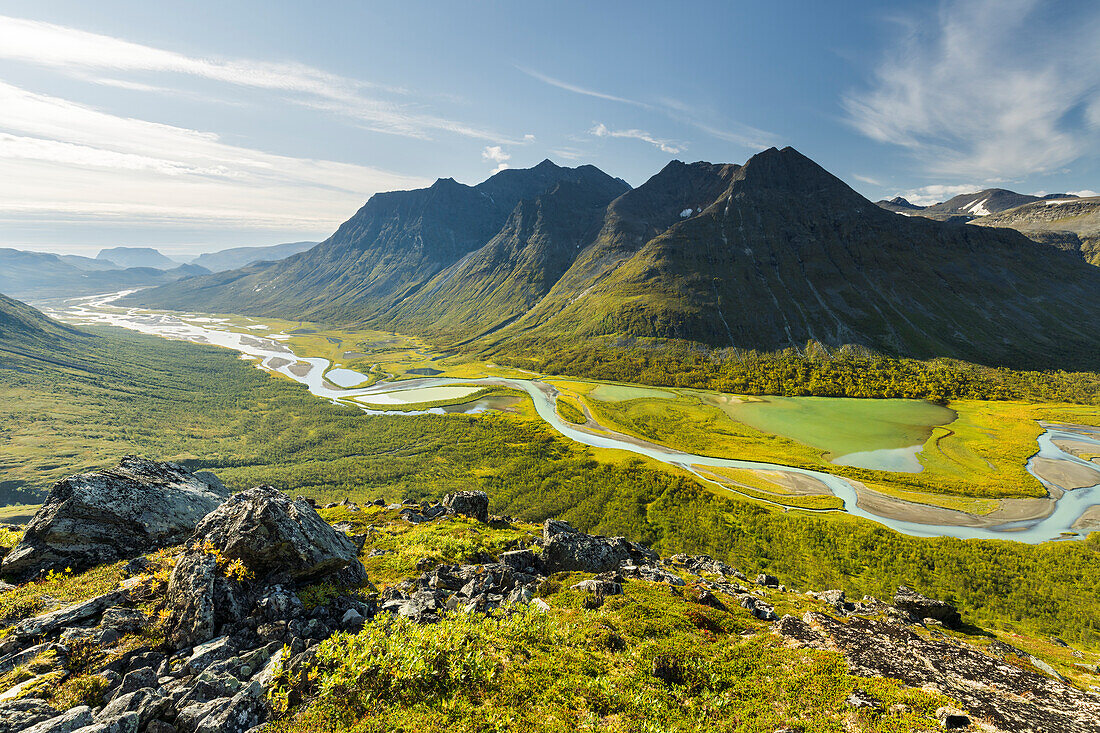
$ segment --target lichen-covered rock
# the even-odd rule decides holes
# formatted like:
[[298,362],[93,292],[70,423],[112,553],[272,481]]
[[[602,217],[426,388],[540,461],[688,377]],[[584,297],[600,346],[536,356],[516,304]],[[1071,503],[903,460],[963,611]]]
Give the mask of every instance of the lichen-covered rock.
[[774,627],[778,633],[800,646],[841,651],[852,673],[860,676],[893,678],[911,687],[937,690],[960,703],[970,716],[992,723],[992,729],[1007,733],[1100,732],[1100,695],[1083,691],[1059,680],[997,658],[969,645],[950,640],[926,637],[905,626],[857,616],[842,621],[826,614],[808,613],[801,619],[787,615]]
[[957,628],[961,623],[961,617],[955,606],[944,601],[929,598],[905,586],[900,586],[893,600],[893,605],[897,608],[907,612],[917,620],[931,618],[939,621],[949,628]]
[[45,502],[28,525],[21,542],[3,559],[2,574],[26,578],[48,569],[82,569],[127,558],[186,539],[200,520],[226,499],[230,492],[210,473],[193,473],[181,466],[128,456],[113,468],[100,472],[74,475],[60,481],[53,486]]
[[311,582],[350,568],[365,580],[365,571],[358,559],[358,548],[352,540],[324,521],[310,504],[300,499],[294,500],[270,486],[261,486],[235,495],[205,517],[196,527],[192,540],[193,544],[212,546],[224,559],[239,560],[259,579],[273,573],[283,574],[300,583]]
[[653,554],[645,548],[638,546],[622,537],[602,537],[587,535],[576,530],[567,523],[559,520],[547,520],[544,524],[542,563],[546,572],[576,571],[598,573],[617,569],[625,563],[648,558]]
[[482,491],[463,491],[446,495],[442,502],[444,507],[460,515],[471,517],[482,523],[488,523],[488,515],[489,500],[486,493]]
[[170,577],[166,600],[166,608],[169,613],[165,626],[168,641],[177,648],[194,646],[213,639],[222,625],[239,619],[244,613],[243,591],[235,580],[228,578],[218,570],[216,556],[201,552],[194,552],[183,556],[177,563]]
[[21,733],[36,724],[57,717],[59,712],[42,700],[34,698],[24,698],[0,703],[0,733]]

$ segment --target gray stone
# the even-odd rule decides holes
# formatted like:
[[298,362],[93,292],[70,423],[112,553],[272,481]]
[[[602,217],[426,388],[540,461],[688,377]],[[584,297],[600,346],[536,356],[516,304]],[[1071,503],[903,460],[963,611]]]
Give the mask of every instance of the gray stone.
[[58,716],[45,721],[40,722],[26,729],[21,733],[71,733],[80,728],[88,726],[94,722],[90,706],[80,706],[72,708]]
[[482,491],[462,491],[446,495],[443,500],[443,506],[456,514],[471,517],[482,523],[488,523],[488,514],[489,500],[487,494]]
[[623,537],[608,538],[591,536],[577,531],[566,523],[558,520],[547,520],[544,526],[544,537],[542,558],[543,566],[548,573],[567,571],[575,571],[597,573],[616,569],[621,565],[631,560],[631,544]]
[[11,633],[18,637],[36,637],[53,633],[64,627],[71,626],[95,617],[101,613],[107,608],[116,604],[124,595],[120,592],[111,592],[49,613],[23,620],[14,626]]
[[893,605],[897,608],[908,613],[917,620],[931,618],[939,621],[949,628],[957,628],[961,623],[961,617],[955,606],[947,602],[926,597],[906,586],[900,586],[893,600]]
[[182,555],[173,570],[168,586],[166,607],[169,613],[165,626],[168,640],[177,648],[192,646],[209,640],[215,637],[220,626],[227,621],[236,620],[244,614],[242,593],[237,583],[227,578],[218,570],[216,557],[200,552]]
[[209,542],[226,558],[240,561],[259,579],[273,572],[284,574],[299,583],[313,582],[349,567],[357,570],[363,581],[367,575],[358,559],[356,545],[352,540],[328,525],[306,501],[294,500],[270,486],[262,486],[236,494],[202,520],[196,528],[192,540],[197,543]]
[[19,733],[26,730],[35,724],[55,718],[59,715],[58,711],[43,701],[35,698],[24,698],[0,703],[0,733]]
[[221,503],[230,492],[211,474],[194,474],[177,464],[156,462],[129,456],[113,468],[102,472],[73,475],[53,485],[45,502],[28,525],[21,542],[3,559],[2,573],[24,578],[48,569],[83,569],[135,556],[157,547],[178,542],[186,538],[201,519]]
[[768,587],[778,587],[779,583],[778,579],[774,576],[762,573],[757,576],[755,583],[758,585]]

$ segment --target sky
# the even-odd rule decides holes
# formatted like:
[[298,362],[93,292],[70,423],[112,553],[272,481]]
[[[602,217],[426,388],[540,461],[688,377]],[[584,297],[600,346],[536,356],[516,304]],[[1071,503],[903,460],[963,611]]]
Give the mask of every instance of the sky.
[[769,146],[794,146],[872,200],[900,195],[922,205],[995,185],[1031,194],[1100,190],[1100,4],[1087,0],[946,0],[931,2],[574,2],[360,1],[200,0],[172,4],[113,0],[6,0],[0,7],[0,247],[90,255],[108,246],[153,246],[171,255],[327,237],[375,192],[424,186],[443,176],[473,185],[504,167],[528,167],[548,158],[562,165],[593,164],[638,186],[672,159],[740,163]]

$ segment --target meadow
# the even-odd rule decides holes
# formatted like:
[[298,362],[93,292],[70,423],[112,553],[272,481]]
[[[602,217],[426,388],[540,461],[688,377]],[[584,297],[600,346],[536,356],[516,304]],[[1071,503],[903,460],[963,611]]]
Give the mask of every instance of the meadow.
[[786,511],[715,492],[684,471],[671,471],[615,450],[590,451],[561,437],[526,413],[474,415],[369,416],[354,408],[316,399],[300,385],[259,371],[230,351],[110,329],[94,329],[93,335],[71,347],[61,342],[50,352],[0,360],[0,424],[7,449],[0,456],[0,469],[16,491],[45,491],[54,480],[77,471],[104,468],[130,452],[213,471],[235,490],[268,483],[288,492],[321,500],[435,498],[456,490],[478,488],[490,493],[492,511],[532,522],[558,516],[589,532],[624,536],[653,545],[666,555],[681,551],[707,553],[741,567],[746,573],[773,572],[799,588],[842,588],[857,599],[867,592],[884,598],[903,582],[959,603],[977,621],[1001,628],[1057,635],[1094,647],[1100,644],[1100,533],[1085,541],[1025,545],[1012,542],[912,538],[846,515]]

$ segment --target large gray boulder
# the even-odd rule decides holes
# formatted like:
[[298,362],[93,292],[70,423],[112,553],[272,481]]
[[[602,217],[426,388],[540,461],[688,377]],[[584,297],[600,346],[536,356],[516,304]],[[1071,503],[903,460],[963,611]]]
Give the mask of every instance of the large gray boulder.
[[487,524],[489,516],[489,500],[487,494],[482,491],[462,491],[446,495],[442,502],[443,506],[456,514],[470,517]]
[[[209,543],[224,557],[230,560],[239,560],[259,579],[276,572],[290,576],[297,583],[309,583],[350,567],[362,571],[355,542],[323,520],[312,506],[303,499],[293,499],[270,486],[262,486],[236,494],[202,520],[195,529],[192,542],[199,545]],[[360,579],[366,578],[364,570]]]
[[[367,577],[354,541],[325,522],[305,499],[294,500],[270,486],[262,486],[234,495],[200,522],[189,542],[189,549],[178,561],[168,582],[166,609],[169,615],[166,624],[167,640],[178,649],[209,641],[253,611],[268,617],[274,606],[290,608],[294,599],[276,604],[274,598],[289,595],[280,584],[276,594],[271,583],[305,584],[324,579],[346,584],[362,583]],[[230,572],[229,564],[238,560],[248,575]]]
[[630,542],[622,537],[602,537],[588,535],[580,532],[564,521],[550,519],[545,522],[543,528],[543,543],[542,564],[547,573],[570,571],[597,573],[618,569],[621,565],[656,557],[652,551]]
[[71,476],[55,484],[43,505],[28,525],[21,542],[4,558],[0,572],[8,576],[29,577],[44,570],[83,569],[131,557],[185,540],[199,521],[227,498],[230,493],[214,475],[205,472],[193,473],[182,466],[127,456],[115,467],[105,471]]

